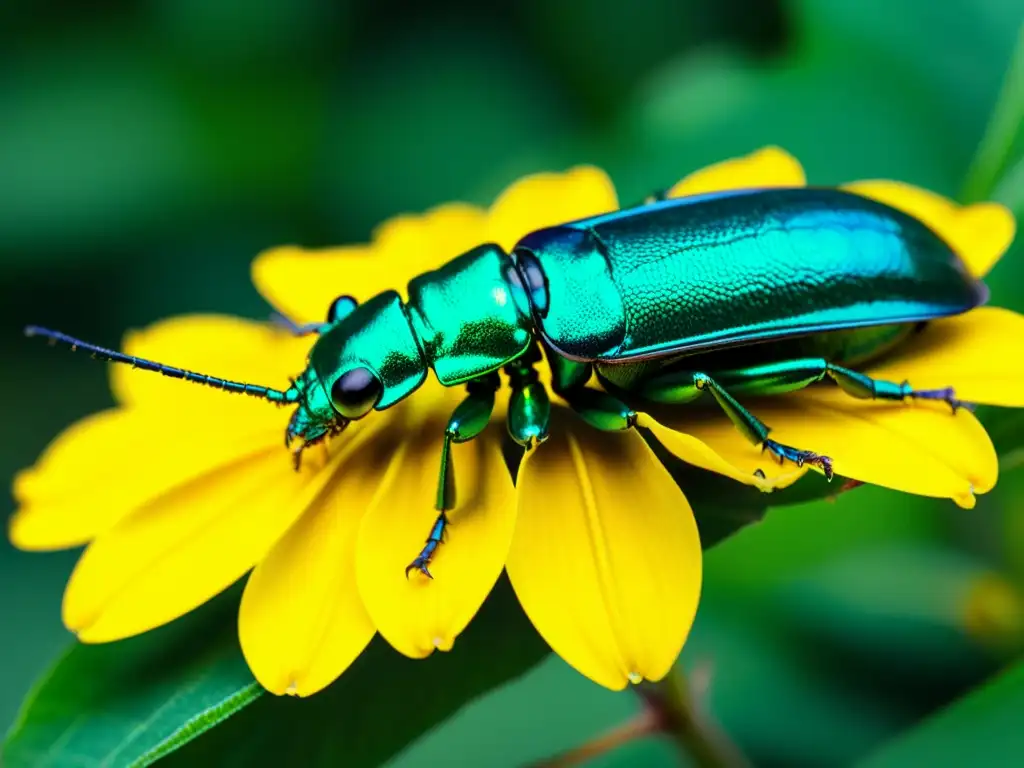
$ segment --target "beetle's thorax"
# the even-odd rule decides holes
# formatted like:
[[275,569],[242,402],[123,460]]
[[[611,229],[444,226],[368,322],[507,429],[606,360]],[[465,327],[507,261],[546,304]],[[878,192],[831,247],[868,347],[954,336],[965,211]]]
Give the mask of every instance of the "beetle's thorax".
[[484,245],[456,258],[439,269],[416,277],[408,286],[409,300],[406,304],[396,291],[386,291],[359,305],[323,331],[310,353],[308,367],[295,383],[298,406],[289,425],[288,436],[310,442],[338,430],[349,422],[337,412],[331,398],[335,383],[352,370],[364,368],[381,383],[381,395],[374,408],[382,411],[408,396],[423,383],[431,367],[442,385],[452,386],[496,370],[528,350],[534,334],[529,301],[511,258],[496,245]]
[[497,245],[486,243],[454,259],[435,271],[418,276],[408,286],[409,300],[406,306],[409,319],[425,359],[443,385],[452,386],[493,371],[522,354],[532,342],[534,327],[528,301],[511,258]]

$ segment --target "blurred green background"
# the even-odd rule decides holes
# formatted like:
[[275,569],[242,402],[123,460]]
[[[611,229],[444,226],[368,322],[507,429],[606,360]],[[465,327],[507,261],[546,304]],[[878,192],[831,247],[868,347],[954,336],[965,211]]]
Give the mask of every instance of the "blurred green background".
[[[113,346],[124,331],[179,312],[222,312],[262,318],[268,311],[248,282],[248,264],[258,250],[284,242],[312,246],[364,240],[376,222],[455,198],[483,203],[520,174],[594,162],[609,171],[628,203],[702,165],[773,143],[798,155],[815,184],[873,177],[898,178],[956,197],[989,117],[1024,16],[1022,0],[629,0],[416,3],[409,0],[96,0],[5,0],[0,7],[0,338],[2,346],[0,476],[28,465],[64,424],[111,403],[104,368],[22,339],[21,326],[38,322]],[[708,553],[706,595],[685,660],[711,679],[708,701],[715,715],[759,765],[832,765],[861,757],[993,672],[1017,653],[1024,556],[1024,477],[1010,469],[998,489],[973,511],[869,488],[828,501],[782,509]],[[634,698],[602,692],[553,659],[470,708],[395,761],[397,765],[444,764],[454,753],[477,765],[494,765],[491,743],[505,744],[508,766],[548,755],[612,725],[637,707]],[[5,541],[0,547],[0,726],[7,726],[30,683],[69,641],[58,620],[62,588],[76,555],[16,553]],[[1024,310],[1024,250],[1018,245],[990,278],[995,303]],[[597,765],[672,765],[667,747],[653,742],[622,750]],[[1024,212],[1024,165],[996,193]],[[998,412],[986,418],[1006,446],[1020,444],[1019,431]],[[1009,163],[1022,155],[1020,131]]]

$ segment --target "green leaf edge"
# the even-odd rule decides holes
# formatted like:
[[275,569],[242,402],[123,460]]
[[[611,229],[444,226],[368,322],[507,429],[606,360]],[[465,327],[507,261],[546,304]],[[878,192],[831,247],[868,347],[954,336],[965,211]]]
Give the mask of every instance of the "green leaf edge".
[[128,765],[132,768],[144,768],[188,743],[255,701],[265,692],[259,683],[253,682],[215,706],[211,707],[188,720],[165,740]]
[[[219,703],[195,715],[184,723],[163,741],[128,764],[128,768],[143,768],[152,764],[183,746],[251,704],[266,692],[260,684],[254,681]],[[25,725],[29,714],[42,690],[57,669],[78,646],[73,643],[55,659],[43,674],[38,677],[23,700],[15,720],[4,736],[0,748],[0,766],[6,762],[8,747]]]
[[37,677],[34,681],[20,704],[16,717],[4,736],[3,741],[0,745],[0,765],[4,764],[8,747],[25,725],[30,711],[34,705],[43,687],[51,678],[57,669],[67,658],[76,646],[72,644],[63,650],[51,663],[42,674]]

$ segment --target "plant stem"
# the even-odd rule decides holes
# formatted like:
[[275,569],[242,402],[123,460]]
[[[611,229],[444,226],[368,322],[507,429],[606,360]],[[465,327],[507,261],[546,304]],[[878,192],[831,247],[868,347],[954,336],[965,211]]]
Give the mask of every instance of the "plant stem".
[[1020,26],[1016,44],[995,105],[983,136],[966,175],[960,197],[962,203],[971,203],[987,199],[999,180],[1009,160],[1009,155],[1020,127],[1024,120],[1024,25]]
[[749,764],[745,757],[726,735],[702,710],[681,669],[677,666],[666,678],[650,688],[645,695],[650,706],[660,715],[662,732],[671,737],[681,752],[702,768],[746,768]]
[[549,759],[543,760],[534,764],[533,768],[569,768],[583,764],[593,758],[612,751],[627,743],[658,732],[660,728],[660,719],[654,711],[646,709],[633,719],[580,746]]

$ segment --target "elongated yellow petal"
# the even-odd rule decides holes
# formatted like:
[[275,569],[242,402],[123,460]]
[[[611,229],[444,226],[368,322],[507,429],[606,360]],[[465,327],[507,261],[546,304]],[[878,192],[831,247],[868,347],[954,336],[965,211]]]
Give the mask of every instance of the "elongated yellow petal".
[[872,376],[899,382],[907,380],[917,389],[938,389],[951,386],[955,388],[957,397],[963,401],[1011,407],[1024,407],[1024,356],[1019,350],[1024,339],[1024,316],[1009,310],[991,307],[982,307],[959,316],[933,321],[882,364],[869,370]]
[[[771,430],[771,438],[781,443],[831,457],[837,475],[924,496],[947,497],[966,507],[973,505],[973,494],[986,492],[996,483],[997,459],[988,435],[972,414],[962,409],[955,416],[945,403],[893,403],[858,400],[835,388],[821,387],[782,397],[766,398],[745,403]],[[725,444],[731,442],[737,454],[747,453],[751,462],[766,463],[773,460],[743,438],[725,416],[688,425],[688,431],[727,455]]]
[[359,245],[313,249],[307,249],[294,245],[286,245],[263,250],[251,263],[251,279],[257,290],[270,305],[287,317],[298,323],[323,322],[333,301],[341,295],[351,295],[359,301],[364,301],[380,292],[387,273],[370,245]]
[[[765,491],[788,487],[806,473],[807,467],[782,466],[740,450],[730,434],[726,440],[718,439],[718,428],[724,426],[720,420],[688,418],[686,412],[680,409],[678,415],[670,415],[663,424],[649,414],[641,413],[637,422],[638,426],[649,429],[663,446],[676,457],[694,466],[717,473]],[[728,421],[728,426],[735,430]]]
[[82,545],[141,505],[217,467],[280,442],[280,424],[242,423],[212,437],[206,434],[209,424],[187,412],[181,414],[150,408],[113,408],[78,421],[54,440],[32,468],[23,471],[15,478],[14,495],[20,507],[10,521],[11,542],[22,549],[47,550]]
[[88,547],[73,571],[64,597],[63,614],[64,624],[84,642],[104,642],[129,636],[157,627],[187,612],[219,593],[253,567],[294,521],[323,486],[331,474],[320,471],[323,459],[309,450],[301,472],[295,472],[288,454],[279,444],[231,465],[220,467],[195,480],[177,488],[130,515],[100,535]]
[[519,239],[533,230],[564,223],[577,219],[612,211],[619,207],[613,183],[602,170],[591,166],[580,166],[563,173],[540,173],[520,179],[504,190],[491,207],[488,228],[489,239],[510,250]]
[[277,694],[311,695],[331,683],[354,661],[374,635],[374,626],[364,607],[356,585],[356,538],[362,517],[380,487],[380,481],[396,443],[402,439],[400,421],[381,414],[386,426],[369,428],[344,441],[338,460],[325,470],[333,475],[302,515],[255,568],[246,585],[241,604],[239,622],[241,646],[251,671],[264,687]]
[[702,553],[695,521],[685,497],[636,431],[605,435],[562,419],[555,424],[551,438],[529,454],[521,468],[518,482],[519,514],[506,568],[525,613],[552,648],[578,671],[603,686],[617,690],[642,679],[657,680],[666,675],[683,646],[694,618],[701,588]]
[[803,169],[798,160],[780,148],[769,145],[748,155],[719,162],[691,173],[671,188],[668,193],[668,197],[679,197],[734,189],[776,187],[805,187],[806,181]]
[[[457,256],[487,241],[487,214],[481,208],[461,203],[450,203],[430,210],[423,214],[409,214],[392,218],[380,226],[375,233],[374,239],[380,282],[388,281],[380,290],[390,287],[405,295],[407,283],[420,274],[436,269]],[[381,260],[388,266],[381,271]]]
[[845,189],[889,205],[905,212],[924,222],[947,241],[962,258],[974,276],[984,277],[1008,249],[1015,235],[1016,223],[1012,214],[1005,206],[990,202],[961,206],[937,194],[905,183],[885,180],[866,180],[843,185]]
[[434,505],[443,432],[448,412],[438,408],[427,418],[411,424],[403,447],[393,455],[382,489],[364,517],[359,534],[356,562],[358,582],[363,601],[380,634],[402,653],[411,657],[425,657],[436,649],[448,650],[475,614],[502,572],[515,521],[514,489],[500,451],[500,425],[494,424],[476,440],[452,447],[457,494],[455,508],[449,512],[449,531],[429,568],[434,578],[430,579],[415,571],[406,576],[405,569],[421,551],[437,515]]
[[252,279],[258,291],[274,307],[297,322],[323,322],[330,306],[338,296],[349,295],[361,302],[390,288],[405,295],[407,283],[415,276],[433,269],[486,240],[486,214],[481,208],[461,203],[450,203],[423,213],[396,216],[377,227],[371,243],[332,248],[306,249],[296,246],[283,246],[263,251],[252,263]]
[[[283,389],[289,386],[288,378],[299,374],[305,367],[306,356],[313,342],[312,338],[297,338],[270,325],[227,316],[207,315],[186,315],[158,322],[147,328],[126,334],[123,347],[125,353],[214,376]],[[218,437],[222,434],[226,424],[275,417],[282,420],[282,433],[287,419],[270,404],[245,395],[228,393],[205,386],[188,383],[132,368],[126,365],[113,365],[111,369],[113,391],[119,402],[127,404],[154,404],[177,416],[190,409],[215,410]]]

